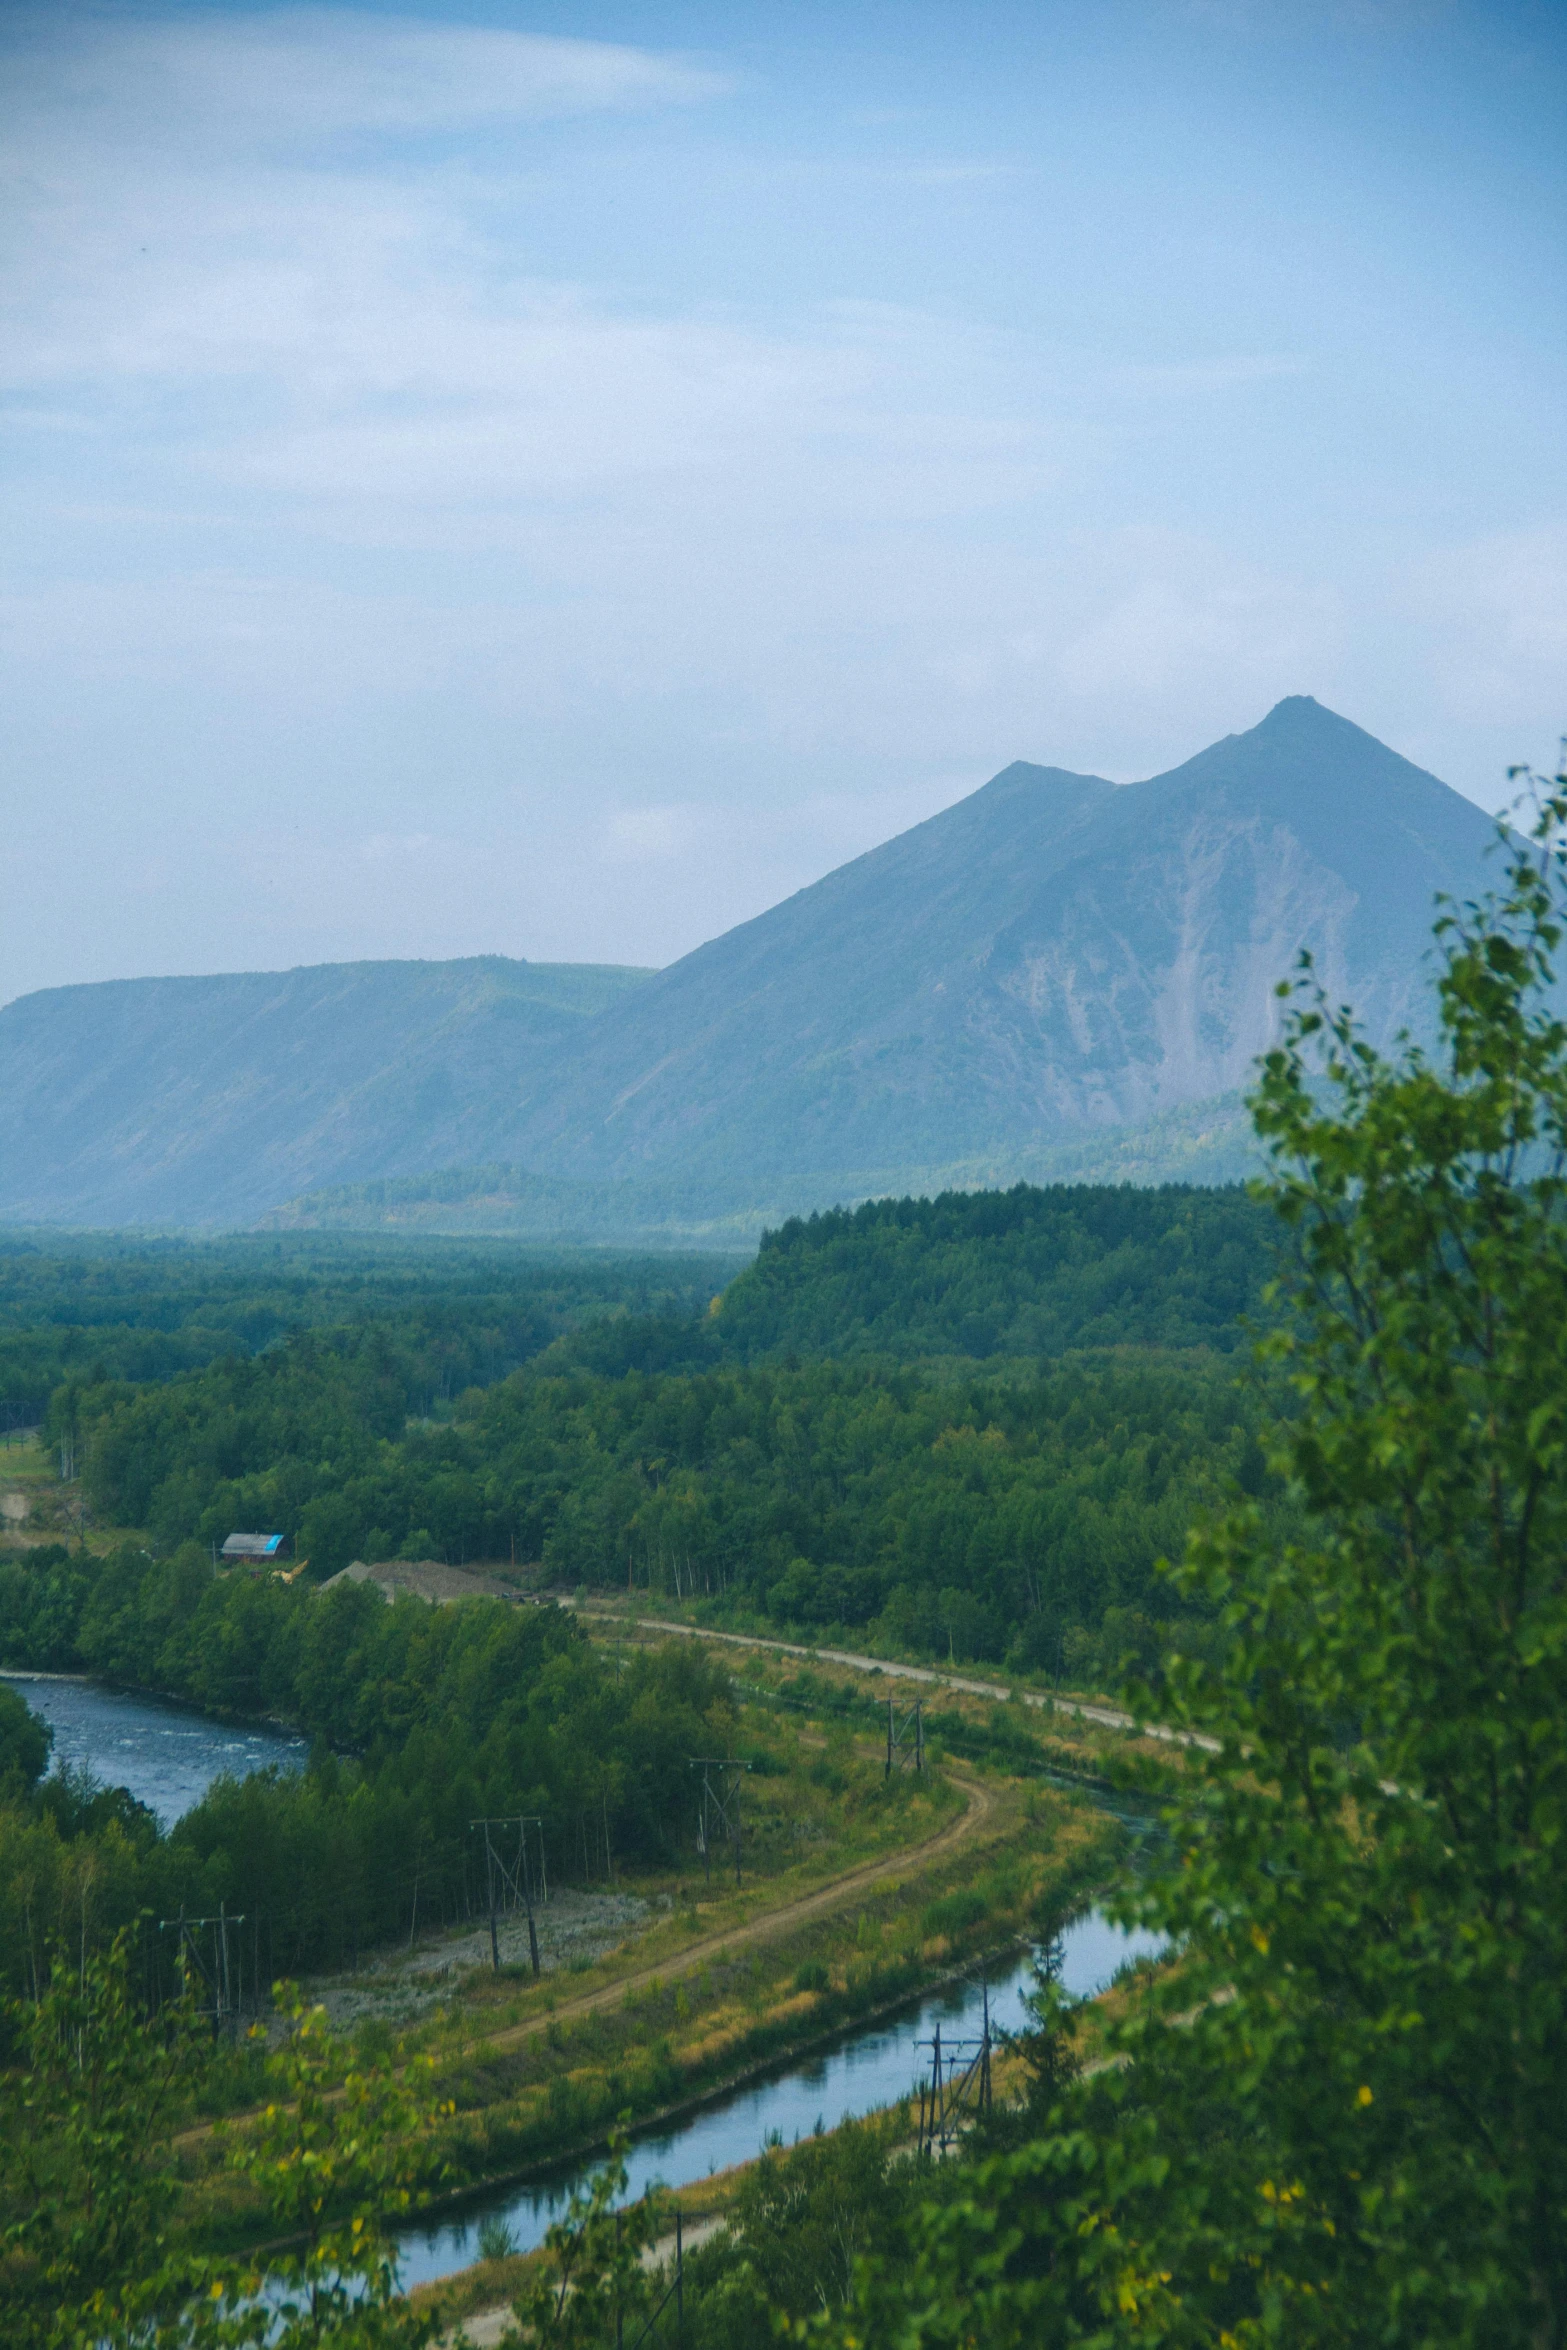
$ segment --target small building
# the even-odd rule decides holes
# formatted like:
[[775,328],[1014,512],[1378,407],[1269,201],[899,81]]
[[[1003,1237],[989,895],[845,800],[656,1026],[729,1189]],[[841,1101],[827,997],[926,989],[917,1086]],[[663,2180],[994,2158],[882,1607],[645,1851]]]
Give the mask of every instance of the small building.
[[287,1540],[285,1535],[242,1532],[234,1532],[227,1538],[221,1548],[220,1557],[229,1563],[272,1564],[278,1560]]

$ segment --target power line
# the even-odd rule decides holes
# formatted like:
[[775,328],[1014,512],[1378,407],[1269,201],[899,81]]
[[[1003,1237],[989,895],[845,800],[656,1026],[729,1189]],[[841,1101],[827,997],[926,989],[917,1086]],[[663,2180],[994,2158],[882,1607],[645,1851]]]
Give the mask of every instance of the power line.
[[[178,1930],[179,1938],[176,1962],[187,1987],[193,1970],[210,1995],[210,2004],[196,2011],[211,2016],[214,2036],[239,2015],[242,1986],[242,1940],[238,1945],[240,1956],[238,1963],[230,1963],[229,1934],[245,1922],[245,1913],[230,1915],[223,1903],[217,1916],[187,1918],[182,1908],[178,1918],[159,1920],[160,1931]],[[203,1959],[197,1937],[206,1929],[212,1932],[212,1962],[210,1967]]]
[[[500,1971],[497,1916],[497,1885],[510,1894],[513,1908],[520,1901],[526,1910],[532,1972],[537,1979],[541,1971],[533,1903],[531,1873],[528,1866],[530,1829],[537,1831],[540,1872],[544,1899],[548,1898],[542,1819],[527,1814],[470,1820],[470,1831],[483,1829],[485,1841],[486,1881],[493,1969]],[[510,1864],[496,1838],[514,1828],[517,1832],[516,1862]]]
[[742,1883],[742,1850],[741,1791],[744,1774],[751,1764],[729,1758],[689,1758],[689,1768],[702,1771],[699,1823],[699,1847],[703,1856],[706,1881],[711,1883],[711,1847],[714,1834],[728,1838],[733,1845],[736,1886]]
[[954,2140],[964,2115],[982,2116],[990,2111],[992,2035],[986,1982],[983,1994],[983,2023],[980,2038],[943,2040],[939,2020],[930,2041],[919,2041],[916,2045],[932,2049],[930,2083],[921,2082],[917,2150],[928,2157],[939,2147],[944,2154]]
[[896,1719],[895,1701],[889,1697],[887,1704],[887,1750],[884,1776],[890,1779],[895,1767],[901,1769],[910,1759],[916,1773],[923,1773],[925,1752],[922,1709],[922,1702],[917,1699],[899,1724]]

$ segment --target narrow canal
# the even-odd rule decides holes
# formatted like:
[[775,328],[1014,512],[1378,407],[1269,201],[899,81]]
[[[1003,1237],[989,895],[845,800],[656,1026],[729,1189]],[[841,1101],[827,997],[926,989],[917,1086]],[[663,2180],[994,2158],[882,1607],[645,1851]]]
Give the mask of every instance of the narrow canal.
[[[681,2187],[760,2155],[771,2138],[786,2144],[899,2101],[929,2068],[928,2043],[938,2022],[945,2042],[979,2034],[987,1999],[992,2025],[1014,2030],[1026,2021],[1024,1998],[1034,1982],[1032,1959],[1020,1957],[987,1986],[977,1978],[912,2005],[904,2015],[846,2034],[839,2045],[720,2096],[666,2131],[637,2136],[630,2150],[628,2194],[633,2200],[652,2184]],[[581,2162],[528,2183],[478,2194],[459,2213],[435,2222],[411,2222],[396,2232],[404,2285],[419,2284],[464,2268],[478,2257],[478,2229],[487,2219],[503,2220],[518,2251],[532,2249],[595,2165]],[[1069,1926],[1063,1939],[1063,1986],[1081,1998],[1107,1987],[1120,1967],[1161,1947],[1156,1937],[1125,1933],[1092,1909]]]
[[[909,2005],[907,2012],[846,2033],[838,2044],[716,2098],[669,2129],[638,2136],[629,2156],[631,2195],[655,2183],[677,2188],[754,2157],[770,2142],[786,2143],[894,2103],[912,2091],[929,2062],[925,2047],[939,2023],[945,2042],[978,2034],[987,2002],[992,2025],[1011,2031],[1024,2023],[1033,1962],[1022,1957],[986,1985],[976,1978]],[[302,1767],[306,1742],[278,1729],[231,1726],[166,1701],[107,1690],[83,1679],[7,1673],[0,1677],[52,1726],[55,1763],[129,1790],[168,1827],[194,1805],[222,1772],[239,1778],[267,1766]],[[575,2163],[533,2181],[476,2194],[457,2214],[405,2225],[397,2234],[403,2282],[414,2285],[460,2269],[477,2257],[478,2228],[487,2218],[503,2219],[518,2250],[532,2249],[594,2164]],[[1152,1936],[1125,1933],[1093,1908],[1074,1921],[1064,1936],[1062,1982],[1068,1993],[1085,1998],[1106,1987],[1122,1965],[1159,1948]]]

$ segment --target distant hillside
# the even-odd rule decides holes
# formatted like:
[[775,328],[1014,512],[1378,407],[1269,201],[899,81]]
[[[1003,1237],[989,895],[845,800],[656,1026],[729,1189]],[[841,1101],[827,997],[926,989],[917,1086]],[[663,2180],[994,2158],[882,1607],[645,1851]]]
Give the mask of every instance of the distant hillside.
[[[259,1219],[258,1231],[489,1237],[548,1243],[749,1250],[770,1229],[821,1208],[823,1184],[810,1178],[784,1177],[742,1206],[727,1206],[687,1180],[591,1183],[550,1179],[505,1162],[329,1187],[303,1194]],[[1234,1094],[1168,1111],[1135,1127],[1104,1129],[1046,1146],[984,1154],[941,1167],[851,1170],[830,1187],[849,1200],[895,1196],[902,1186],[931,1200],[945,1192],[989,1191],[1014,1184],[1235,1184],[1259,1170],[1262,1162],[1240,1094]]]
[[0,1216],[15,1222],[241,1224],[310,1186],[391,1175],[486,1156],[495,1123],[574,1049],[583,1027],[648,976],[622,967],[541,965],[482,956],[448,963],[391,962],[317,966],[285,972],[121,982],[48,990],[17,1000],[0,1011]]
[[703,1318],[661,1310],[587,1322],[558,1339],[540,1361],[541,1371],[580,1369],[605,1378],[792,1360],[1054,1358],[1085,1350],[1236,1352],[1269,1317],[1263,1293],[1274,1271],[1280,1231],[1271,1211],[1237,1187],[1016,1186],[1007,1191],[891,1199],[789,1221],[765,1236],[756,1259],[729,1281]]
[[[1299,696],[1170,773],[1133,786],[1017,763],[962,802],[654,975],[483,958],[50,990],[0,1011],[0,1219],[230,1225],[288,1206],[294,1223],[551,1234],[736,1236],[802,1209],[896,1193],[1045,1180],[1228,1180],[1250,1163],[1237,1097],[1278,1023],[1274,986],[1308,946],[1332,995],[1353,1002],[1377,1039],[1420,1016],[1434,894],[1483,887],[1491,823],[1474,805],[1313,701]],[[363,1185],[468,1170],[464,1198],[365,1193]],[[503,1193],[472,1176],[506,1168]]]
[[720,1353],[747,1361],[784,1353],[842,1356],[1059,1355],[1074,1349],[1122,1346],[1232,1350],[1243,1341],[1243,1323],[1264,1320],[1262,1291],[1272,1272],[1279,1230],[1270,1210],[1239,1189],[1067,1187],[1045,1190],[1020,1185],[1007,1192],[882,1201],[789,1223],[767,1236],[755,1262],[730,1283],[711,1319]]
[[261,1355],[303,1329],[343,1332],[375,1323],[392,1346],[421,1358],[411,1383],[449,1396],[503,1376],[569,1330],[619,1314],[694,1322],[742,1261],[738,1254],[523,1248],[512,1243],[327,1234],[182,1236],[71,1233],[36,1226],[28,1236],[0,1238],[0,1430],[9,1423],[8,1406],[41,1401],[67,1378],[94,1387],[106,1380],[161,1381],[227,1356]]

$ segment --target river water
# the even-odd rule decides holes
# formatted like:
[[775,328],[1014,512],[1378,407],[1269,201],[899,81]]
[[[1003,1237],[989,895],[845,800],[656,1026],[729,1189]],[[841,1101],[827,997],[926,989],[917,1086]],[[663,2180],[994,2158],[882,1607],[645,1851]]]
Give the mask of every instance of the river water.
[[[772,2138],[787,2143],[899,2101],[929,2069],[928,2043],[939,2023],[944,2041],[978,2034],[987,2002],[993,2026],[1012,2031],[1026,2022],[1025,1996],[1033,1982],[1032,1961],[1015,1960],[987,1986],[977,1978],[911,2004],[904,2014],[846,2033],[838,2045],[716,2098],[669,2130],[637,2137],[629,2153],[629,2194],[634,2198],[655,2182],[678,2188],[755,2157]],[[53,1727],[55,1762],[127,1788],[168,1826],[193,1807],[220,1773],[241,1777],[266,1766],[302,1767],[306,1742],[280,1730],[231,1726],[165,1701],[112,1691],[77,1678],[0,1674]],[[396,2232],[404,2284],[421,2283],[464,2267],[478,2257],[477,2229],[488,2218],[503,2218],[519,2251],[536,2245],[593,2165],[577,2163],[530,2184],[488,2190],[439,2222],[409,2223]],[[1062,1985],[1072,1995],[1085,1998],[1106,1987],[1122,1964],[1160,1948],[1155,1936],[1125,1933],[1092,1909],[1068,1927],[1063,1938]]]
[[309,1751],[305,1740],[278,1729],[229,1725],[167,1701],[109,1690],[84,1679],[8,1672],[0,1675],[54,1731],[53,1765],[74,1771],[84,1768],[103,1785],[123,1787],[153,1811],[165,1830],[197,1803],[220,1773],[241,1778],[269,1765],[300,1769]]
[[[639,2136],[628,2151],[628,2197],[633,2200],[652,2184],[680,2187],[757,2156],[774,2136],[786,2144],[889,2105],[916,2091],[920,2074],[929,2075],[928,2044],[939,2022],[944,2042],[979,2035],[987,2000],[992,2025],[1015,2031],[1028,2020],[1023,1998],[1034,1982],[1032,1959],[1021,1957],[987,1986],[977,1978],[919,2002],[901,2016],[847,2034],[839,2046],[724,2094],[666,2132]],[[478,2259],[478,2230],[486,2219],[501,2218],[520,2252],[534,2248],[594,2165],[580,2163],[529,2184],[489,2190],[437,2224],[412,2222],[396,2231],[402,2279],[410,2287],[451,2273]],[[1062,1985],[1073,1996],[1086,1997],[1109,1986],[1120,1966],[1162,1948],[1159,1937],[1123,1931],[1093,1909],[1068,1926],[1063,1939]]]

